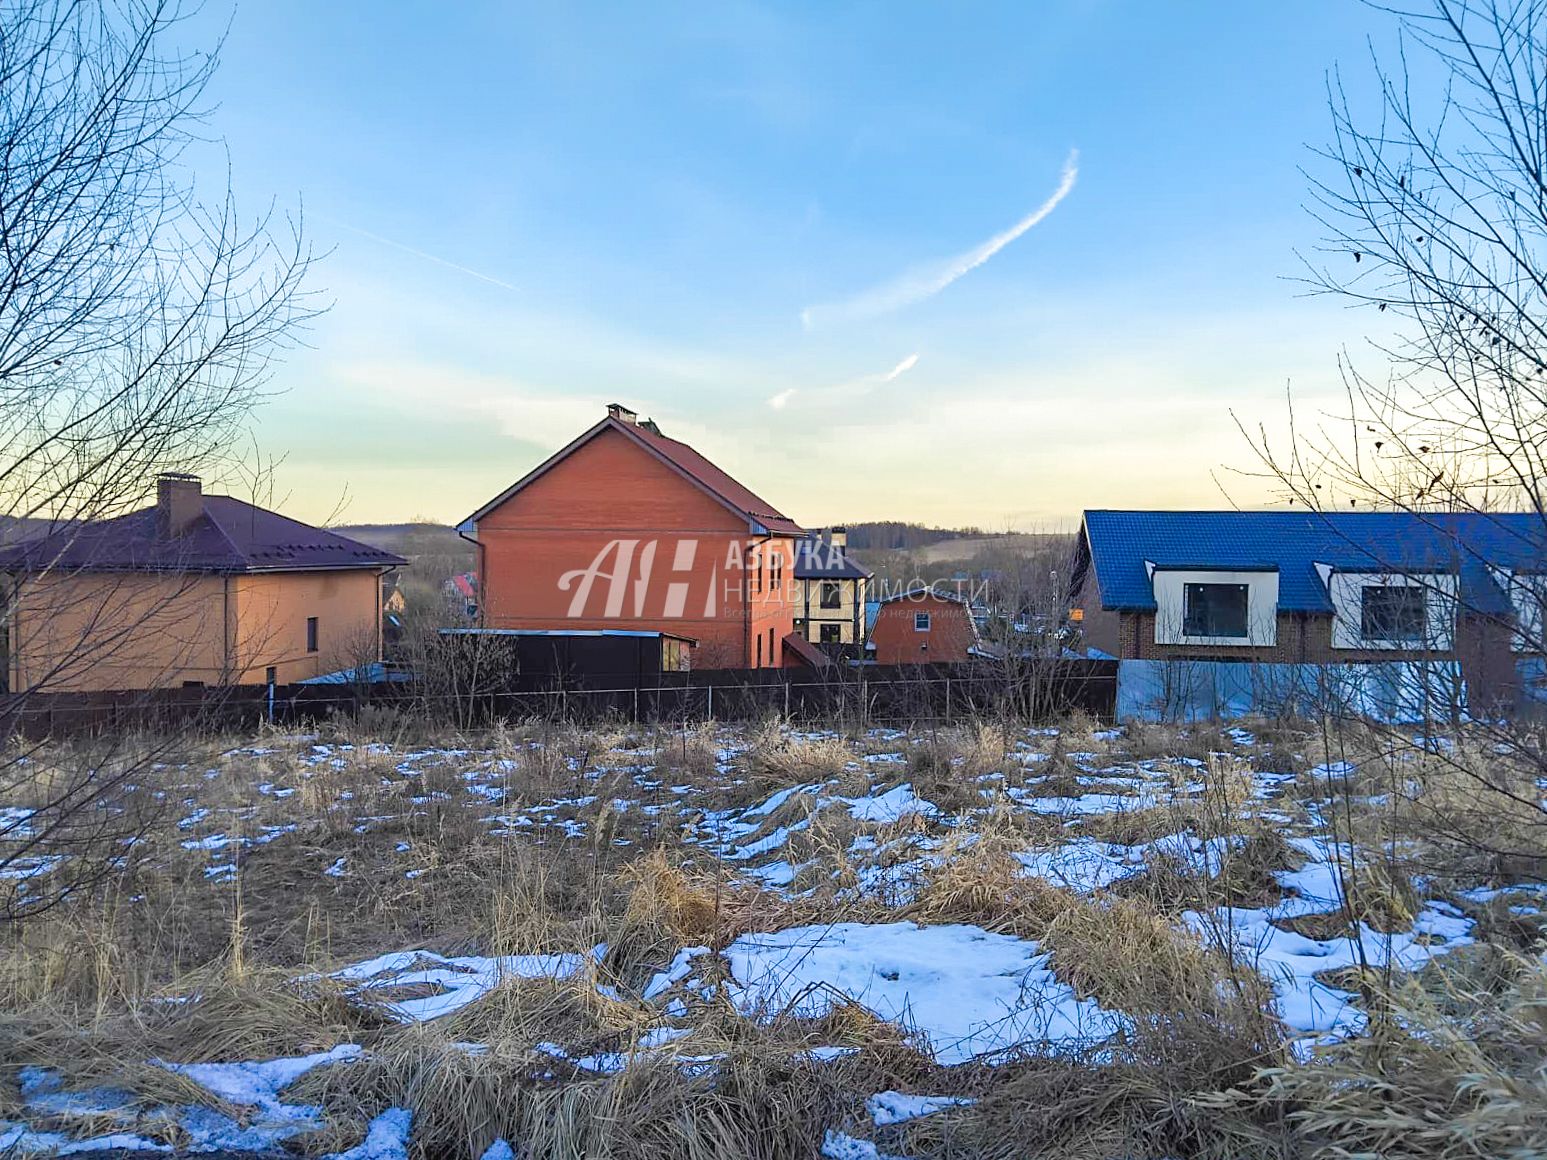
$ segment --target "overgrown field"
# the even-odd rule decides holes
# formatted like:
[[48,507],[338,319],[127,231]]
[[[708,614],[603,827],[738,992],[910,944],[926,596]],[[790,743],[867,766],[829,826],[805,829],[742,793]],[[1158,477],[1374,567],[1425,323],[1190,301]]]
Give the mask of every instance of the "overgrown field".
[[[586,730],[539,725],[455,738],[389,722],[207,743],[147,770],[130,797],[101,808],[141,811],[145,831],[113,854],[112,874],[47,910],[0,926],[0,1150],[59,1154],[95,1150],[439,1157],[1058,1157],[1539,1156],[1547,1153],[1547,975],[1543,962],[1547,819],[1530,747],[1279,722],[1230,729],[968,727],[840,734],[767,726]],[[0,842],[21,842],[84,752],[63,742],[31,755],[13,801],[0,802]],[[72,872],[69,854],[12,861],[1,884],[14,905],[44,898]]]

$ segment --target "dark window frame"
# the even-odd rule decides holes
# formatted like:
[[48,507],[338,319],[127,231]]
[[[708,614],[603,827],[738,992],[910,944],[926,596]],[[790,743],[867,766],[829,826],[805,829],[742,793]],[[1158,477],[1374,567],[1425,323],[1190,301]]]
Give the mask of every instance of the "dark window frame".
[[819,607],[828,610],[842,609],[842,591],[841,584],[837,581],[824,580],[820,582],[819,597]]
[[306,653],[315,653],[319,651],[319,618],[315,616],[306,617]]
[[842,625],[838,623],[828,622],[819,625],[819,644],[842,644]]
[[1210,639],[1243,640],[1250,636],[1250,584],[1206,582],[1184,582],[1182,636],[1191,639]]
[[914,631],[919,632],[928,632],[932,631],[932,613],[927,611],[916,611],[914,614]]
[[[1372,584],[1361,587],[1359,617],[1361,640],[1373,642],[1426,644],[1428,640],[1428,602],[1426,589],[1420,585],[1396,584]],[[1372,595],[1376,598],[1373,603],[1394,605],[1406,602],[1406,607],[1372,609]]]

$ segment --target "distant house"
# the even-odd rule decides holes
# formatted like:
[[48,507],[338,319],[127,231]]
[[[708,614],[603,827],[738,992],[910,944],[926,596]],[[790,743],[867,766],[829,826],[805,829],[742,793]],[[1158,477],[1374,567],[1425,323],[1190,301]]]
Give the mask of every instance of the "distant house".
[[461,618],[471,621],[478,617],[478,578],[475,572],[456,574],[445,581],[444,590],[447,602],[454,614]]
[[462,527],[477,542],[481,625],[493,629],[657,631],[696,640],[693,668],[773,668],[783,664],[787,638],[794,634],[793,563],[804,529],[689,446],[662,434],[657,426],[620,404],[611,404],[603,419],[473,513]]
[[1536,515],[1467,513],[1086,511],[1072,574],[1073,610],[1087,650],[1126,661],[1255,662],[1260,665],[1345,666],[1414,662],[1464,679],[1473,704],[1513,697],[1519,661],[1541,652],[1541,598],[1547,594],[1547,525]]
[[168,474],[158,478],[156,505],[112,519],[72,525],[0,550],[0,574],[6,582],[0,611],[0,654],[5,690],[69,691],[294,682],[381,658],[382,575],[407,562],[395,555],[227,496],[205,495],[198,477]]
[[834,527],[810,535],[797,542],[793,574],[796,585],[795,629],[809,642],[829,646],[863,646],[866,635],[865,604],[872,573],[848,556],[846,529]]
[[385,644],[396,644],[402,640],[405,630],[404,618],[407,610],[407,603],[401,588],[398,583],[398,573],[390,572],[382,576],[382,636]]
[[869,658],[880,665],[957,662],[966,661],[979,650],[979,640],[968,602],[963,597],[943,589],[919,587],[876,601],[876,611],[870,631]]

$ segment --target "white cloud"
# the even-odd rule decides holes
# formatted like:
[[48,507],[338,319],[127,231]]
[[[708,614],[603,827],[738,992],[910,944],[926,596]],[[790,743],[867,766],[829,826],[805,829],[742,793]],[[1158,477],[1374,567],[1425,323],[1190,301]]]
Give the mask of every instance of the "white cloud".
[[893,369],[882,376],[881,382],[892,382],[917,365],[920,357],[918,353],[913,353],[901,360]]
[[1071,151],[1065,162],[1057,188],[1041,205],[1006,230],[965,252],[943,261],[916,268],[846,300],[807,307],[801,311],[801,321],[807,329],[829,322],[862,320],[888,313],[931,297],[985,262],[1046,218],[1073,189],[1078,175],[1078,151]]
[[767,401],[770,407],[777,410],[783,409],[797,392],[798,388],[793,387],[782,391],[769,398]]

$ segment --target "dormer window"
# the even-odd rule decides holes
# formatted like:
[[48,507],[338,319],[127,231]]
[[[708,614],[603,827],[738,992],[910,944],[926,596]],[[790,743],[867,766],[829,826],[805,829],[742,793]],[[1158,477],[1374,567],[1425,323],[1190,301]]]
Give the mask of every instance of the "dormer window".
[[1279,577],[1276,569],[1206,569],[1150,565],[1155,605],[1155,643],[1161,645],[1188,645],[1222,647],[1267,647],[1276,644]]
[[1457,580],[1454,573],[1397,574],[1327,571],[1327,589],[1333,606],[1332,647],[1339,649],[1403,649],[1447,652],[1454,648]]
[[1186,583],[1183,588],[1183,635],[1190,637],[1211,637],[1242,638],[1248,635],[1249,586],[1244,584],[1206,583]]
[[1363,587],[1361,594],[1361,634],[1366,641],[1423,643],[1427,635],[1427,593],[1423,588],[1411,585],[1393,586],[1371,586]]

